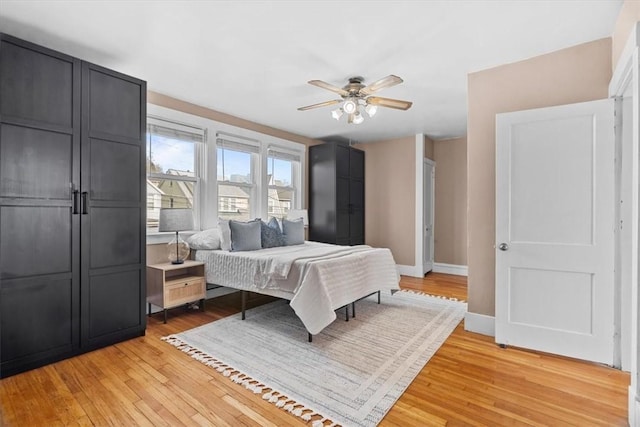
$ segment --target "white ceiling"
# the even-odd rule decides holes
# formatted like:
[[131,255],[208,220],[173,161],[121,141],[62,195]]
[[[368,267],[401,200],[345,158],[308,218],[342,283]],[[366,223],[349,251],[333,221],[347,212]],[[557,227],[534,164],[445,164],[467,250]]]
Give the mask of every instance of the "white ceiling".
[[[1,31],[146,80],[148,89],[242,118],[312,138],[340,137],[365,142],[424,133],[437,140],[466,134],[467,73],[473,72],[610,36],[623,0],[327,1],[29,1],[0,0],[0,27]],[[342,87],[352,75],[364,76],[365,84],[394,73],[403,78],[405,83],[380,91],[376,95],[413,101],[413,107],[407,111],[380,108],[376,116],[359,125],[337,122],[330,117],[331,106],[300,113],[297,107],[337,98],[336,94],[305,83],[314,78]]]

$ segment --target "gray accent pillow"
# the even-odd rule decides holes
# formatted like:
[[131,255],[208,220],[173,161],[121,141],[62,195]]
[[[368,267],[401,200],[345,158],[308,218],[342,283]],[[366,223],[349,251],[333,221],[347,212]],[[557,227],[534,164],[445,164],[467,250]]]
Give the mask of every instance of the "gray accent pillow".
[[285,243],[287,246],[294,245],[304,244],[304,226],[303,219],[301,218],[297,220],[290,220],[284,219],[282,220],[283,232],[285,239]]
[[280,222],[277,218],[273,217],[270,218],[268,225],[271,227],[276,229],[282,233],[282,229],[280,223]]
[[272,218],[268,224],[261,220],[261,238],[262,248],[270,248],[274,247],[285,246],[285,239],[275,218]]
[[242,222],[231,220],[229,222],[231,241],[231,251],[249,251],[261,249],[261,220],[258,219],[247,222]]
[[197,250],[213,250],[220,249],[221,247],[220,231],[216,228],[208,229],[194,234],[187,239],[187,243],[189,244],[190,248]]

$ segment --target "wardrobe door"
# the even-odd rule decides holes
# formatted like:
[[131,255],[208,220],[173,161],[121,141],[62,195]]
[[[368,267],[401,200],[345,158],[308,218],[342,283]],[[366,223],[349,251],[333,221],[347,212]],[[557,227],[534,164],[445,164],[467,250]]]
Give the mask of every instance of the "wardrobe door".
[[351,148],[349,154],[350,173],[349,188],[349,203],[350,207],[349,214],[349,245],[356,245],[364,244],[365,238],[365,225],[364,221],[365,213],[364,197],[365,193],[364,180],[364,151]]
[[0,378],[67,357],[77,351],[79,344],[79,219],[76,193],[80,179],[79,163],[80,147],[80,62],[73,58],[5,35],[0,35],[0,355]]
[[309,240],[328,243],[335,243],[336,223],[335,205],[336,193],[336,175],[335,152],[332,145],[327,144],[311,146],[309,150],[309,186],[310,190],[309,199]]
[[350,198],[350,176],[349,153],[351,149],[349,146],[337,144],[334,144],[335,148],[336,176],[336,199],[335,204],[336,226],[335,241],[330,242],[341,245],[350,245],[350,225],[349,223],[351,211]]
[[82,347],[93,348],[143,334],[145,327],[145,240],[146,190],[145,181],[146,87],[145,82],[87,63],[82,62],[83,97],[82,102],[82,171],[81,214],[82,236]]

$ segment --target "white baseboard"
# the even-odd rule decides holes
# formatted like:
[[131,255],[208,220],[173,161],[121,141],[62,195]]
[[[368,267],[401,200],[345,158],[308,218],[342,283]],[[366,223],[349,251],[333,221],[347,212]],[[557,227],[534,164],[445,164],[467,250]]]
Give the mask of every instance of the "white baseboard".
[[489,336],[495,336],[495,318],[492,316],[484,315],[476,313],[469,312],[465,313],[464,327],[466,331],[477,333]]
[[633,387],[634,386],[629,386],[628,399],[628,420],[630,427],[640,427],[640,403]]
[[396,264],[399,274],[412,277],[422,278],[424,277],[424,273],[422,270],[422,266],[414,266],[402,265]]
[[[442,263],[434,263],[432,271],[438,273],[450,274],[455,275],[464,276],[468,276],[468,267],[465,265],[457,265]],[[397,267],[400,274],[403,275],[420,278],[424,276],[423,268],[419,266],[399,265],[398,263]]]
[[464,265],[458,265],[442,263],[433,263],[433,272],[464,276],[468,276],[468,266]]

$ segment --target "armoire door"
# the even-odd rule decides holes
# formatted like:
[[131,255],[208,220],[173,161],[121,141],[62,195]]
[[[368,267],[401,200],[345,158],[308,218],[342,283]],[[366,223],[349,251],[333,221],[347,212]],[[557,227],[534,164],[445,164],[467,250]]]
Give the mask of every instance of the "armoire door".
[[87,63],[82,63],[83,96],[81,217],[82,221],[82,345],[91,348],[141,334],[145,327],[145,237],[146,193],[145,178],[146,86],[145,82]]
[[365,180],[364,173],[364,151],[351,148],[349,152],[349,171],[350,175],[349,192],[349,245],[356,245],[364,244],[365,238],[365,226],[364,219],[365,215],[364,196],[365,189],[364,184]]
[[1,34],[0,47],[0,357],[0,378],[54,361],[72,354],[79,347],[79,229],[78,200],[80,141],[80,62],[74,58]]
[[335,144],[335,157],[336,189],[336,198],[335,205],[336,225],[335,242],[330,242],[340,245],[350,245],[350,176],[349,147],[345,145]]

